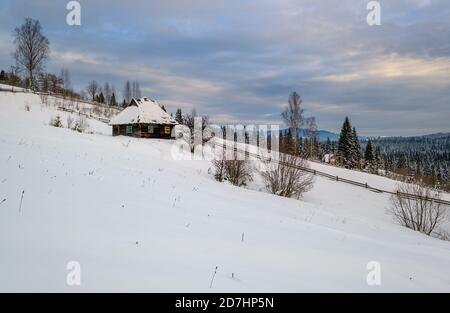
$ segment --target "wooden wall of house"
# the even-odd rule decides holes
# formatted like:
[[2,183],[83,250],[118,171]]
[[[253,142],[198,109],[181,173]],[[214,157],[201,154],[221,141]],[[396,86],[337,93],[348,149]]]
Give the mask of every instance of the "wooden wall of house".
[[[172,139],[171,135],[174,125],[165,124],[165,125],[141,124],[132,124],[128,125],[112,125],[113,136],[119,136],[119,135],[136,137],[141,138],[157,138]],[[127,126],[133,126],[131,135],[127,133]],[[165,127],[170,127],[170,133],[166,134]],[[150,126],[152,126],[154,131],[153,133],[148,132]]]

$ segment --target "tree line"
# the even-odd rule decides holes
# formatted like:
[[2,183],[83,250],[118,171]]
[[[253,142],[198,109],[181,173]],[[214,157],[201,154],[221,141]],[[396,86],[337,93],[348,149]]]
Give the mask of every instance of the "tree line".
[[26,18],[23,24],[14,29],[14,43],[15,49],[13,55],[16,64],[8,70],[1,69],[0,74],[0,83],[31,89],[37,91],[58,94],[75,99],[84,99],[93,101],[110,106],[124,106],[128,104],[132,98],[138,98],[142,97],[140,86],[138,81],[126,81],[123,88],[123,100],[119,101],[117,92],[115,86],[106,81],[103,85],[92,79],[83,90],[77,92],[72,88],[70,70],[66,68],[61,69],[60,73],[56,74],[45,71],[46,65],[50,57],[50,42],[47,37],[43,34],[43,30],[39,21],[31,18]]
[[443,190],[450,191],[450,134],[440,134],[432,136],[408,137],[395,137],[375,139],[373,141],[382,156],[379,168],[383,174],[394,177],[397,176],[403,177],[407,180],[412,181],[420,181],[426,184]]

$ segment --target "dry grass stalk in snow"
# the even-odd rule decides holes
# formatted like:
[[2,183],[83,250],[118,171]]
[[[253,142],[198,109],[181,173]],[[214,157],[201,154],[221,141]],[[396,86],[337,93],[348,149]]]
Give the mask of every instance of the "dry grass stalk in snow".
[[[431,200],[431,198],[440,199],[440,193],[422,185],[401,183],[397,189],[397,194],[391,196],[391,206],[389,211],[401,225],[427,235],[431,235],[447,217],[446,208],[439,203]],[[416,196],[417,198],[406,197],[401,194],[408,194]]]

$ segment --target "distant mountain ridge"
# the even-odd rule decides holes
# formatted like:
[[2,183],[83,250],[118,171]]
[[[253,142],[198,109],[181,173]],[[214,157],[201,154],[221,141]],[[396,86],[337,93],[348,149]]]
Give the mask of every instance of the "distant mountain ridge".
[[[318,130],[317,133],[318,137],[320,142],[324,142],[328,140],[329,137],[330,141],[335,141],[339,140],[339,134],[334,133],[326,130]],[[300,129],[299,132],[298,136],[303,138],[307,138],[307,129]],[[280,132],[282,134],[287,134],[289,131],[289,129],[281,129]]]
[[[400,138],[398,139],[417,138],[425,138],[436,139],[441,138],[450,137],[450,132],[440,132],[438,133],[429,134],[425,135],[407,136],[358,136],[360,141],[366,141],[370,139],[374,140]],[[328,138],[332,141],[338,141],[340,136],[339,134],[325,130],[317,130],[318,137],[320,142],[327,142]],[[299,132],[299,136],[303,138],[307,138],[307,129],[300,129]],[[290,129],[280,129],[280,133],[284,135],[288,133]]]
[[421,138],[438,139],[443,138],[450,137],[450,133],[440,132],[438,133],[428,134],[424,135],[404,136],[381,136],[375,137],[377,136],[367,137],[374,140],[393,139],[404,139]]

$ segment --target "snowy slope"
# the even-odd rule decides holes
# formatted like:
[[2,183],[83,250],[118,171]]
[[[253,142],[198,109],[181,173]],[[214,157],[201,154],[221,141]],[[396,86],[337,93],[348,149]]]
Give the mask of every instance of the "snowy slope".
[[[209,164],[205,161],[173,161],[170,156],[171,141],[110,137],[110,126],[89,119],[92,134],[80,134],[67,129],[47,126],[50,117],[60,114],[64,123],[66,114],[41,105],[38,95],[0,93],[0,200],[6,199],[0,206],[0,291],[187,291],[268,292],[329,291],[450,291],[450,243],[427,237],[396,225],[385,212],[389,197],[318,177],[314,189],[307,193],[302,201],[277,197],[259,191],[258,177],[249,190],[215,182],[208,173]],[[66,265],[70,260],[81,263],[82,286],[71,287],[66,284]],[[368,286],[366,282],[366,264],[374,260],[381,263],[382,286]],[[216,265],[219,269],[211,290],[209,286]],[[26,103],[32,108],[29,112],[23,110]],[[25,195],[19,212],[22,190]]]
[[[311,168],[320,171],[325,172],[329,174],[334,176],[338,176],[345,179],[356,180],[361,183],[367,183],[369,186],[383,190],[390,191],[395,191],[399,183],[398,181],[384,177],[367,173],[361,172],[357,172],[343,168],[328,165],[314,162],[310,162]],[[441,195],[444,200],[450,200],[450,194],[444,193]]]

